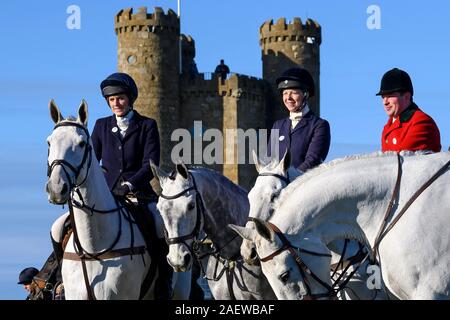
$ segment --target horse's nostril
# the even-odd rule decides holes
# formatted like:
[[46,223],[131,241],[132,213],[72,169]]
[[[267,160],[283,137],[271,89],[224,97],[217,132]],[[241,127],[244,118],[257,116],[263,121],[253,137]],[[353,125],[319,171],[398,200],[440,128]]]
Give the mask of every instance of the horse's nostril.
[[65,194],[66,193],[68,189],[67,184],[64,183],[61,191],[61,194]]
[[191,256],[188,254],[186,254],[183,258],[184,265],[187,266],[188,266],[191,260]]

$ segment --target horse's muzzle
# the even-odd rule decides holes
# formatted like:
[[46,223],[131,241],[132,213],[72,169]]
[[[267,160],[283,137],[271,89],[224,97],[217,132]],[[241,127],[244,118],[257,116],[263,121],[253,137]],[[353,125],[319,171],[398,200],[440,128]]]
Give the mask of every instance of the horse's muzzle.
[[50,203],[60,205],[67,203],[67,202],[69,198],[69,189],[67,184],[66,183],[58,184],[55,186],[54,184],[50,184],[50,182],[47,182],[46,187],[46,191],[48,194],[48,198]]

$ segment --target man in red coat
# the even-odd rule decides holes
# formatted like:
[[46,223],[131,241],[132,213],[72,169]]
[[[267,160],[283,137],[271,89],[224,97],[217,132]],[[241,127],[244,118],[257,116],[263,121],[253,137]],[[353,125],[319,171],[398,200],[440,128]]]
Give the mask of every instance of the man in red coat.
[[402,70],[395,68],[385,73],[381,81],[381,87],[378,94],[382,97],[384,108],[389,118],[387,123],[384,127],[381,139],[383,152],[388,151],[394,151],[399,152],[405,150],[415,151],[420,150],[429,150],[435,152],[441,151],[440,134],[439,130],[433,119],[421,110],[413,101],[413,89],[412,82],[408,74]]

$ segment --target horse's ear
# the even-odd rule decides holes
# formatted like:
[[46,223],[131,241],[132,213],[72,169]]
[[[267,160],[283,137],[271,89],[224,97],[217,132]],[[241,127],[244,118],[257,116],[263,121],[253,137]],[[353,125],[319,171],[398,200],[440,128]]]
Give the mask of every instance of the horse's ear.
[[87,126],[88,114],[88,107],[87,102],[83,99],[82,98],[78,111],[78,117],[77,121],[81,123],[86,126]]
[[254,242],[255,239],[257,235],[255,231],[255,230],[248,228],[232,224],[228,224],[228,227],[234,231],[240,236],[244,239]]
[[287,171],[291,165],[291,154],[289,149],[287,149],[284,154],[283,158],[282,159],[280,162],[281,167],[282,171],[283,172],[287,172]]
[[157,166],[150,158],[150,166],[154,176],[155,177],[161,182],[169,177],[169,174],[168,174]]
[[53,99],[51,99],[49,103],[49,107],[51,118],[55,124],[59,123],[60,121],[64,120],[59,109]]
[[189,173],[188,169],[182,160],[180,163],[176,164],[176,170],[184,179],[188,179]]
[[266,221],[264,221],[260,219],[253,219],[254,222],[256,227],[256,231],[264,238],[269,241],[272,242],[275,240],[275,235],[274,231],[270,228]]
[[253,148],[252,153],[253,159],[257,172],[260,173],[261,169],[261,165],[259,161],[258,157],[254,149]]

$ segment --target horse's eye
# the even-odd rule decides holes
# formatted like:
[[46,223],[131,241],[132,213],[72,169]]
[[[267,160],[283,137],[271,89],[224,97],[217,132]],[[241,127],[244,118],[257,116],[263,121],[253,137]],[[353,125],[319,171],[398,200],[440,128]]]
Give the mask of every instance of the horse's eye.
[[279,277],[282,282],[285,283],[289,280],[290,274],[289,270],[285,272],[280,275]]
[[278,191],[277,193],[272,194],[270,201],[272,204],[275,200],[279,195]]
[[80,149],[81,148],[84,148],[86,144],[86,142],[85,141],[81,141],[79,144]]
[[187,207],[188,211],[190,211],[194,209],[195,207],[195,203],[191,202],[192,203],[189,203]]

